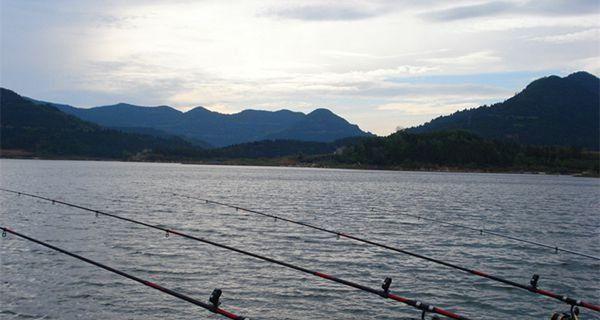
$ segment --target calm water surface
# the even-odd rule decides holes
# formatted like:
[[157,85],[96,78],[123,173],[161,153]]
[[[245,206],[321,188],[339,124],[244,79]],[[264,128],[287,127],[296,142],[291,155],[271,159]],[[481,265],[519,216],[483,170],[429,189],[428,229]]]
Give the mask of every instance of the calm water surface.
[[[535,272],[541,276],[540,287],[600,303],[600,263],[464,230],[454,230],[397,214],[370,211],[371,207],[387,208],[504,232],[600,256],[600,179],[534,175],[436,173],[215,166],[105,162],[14,160],[0,161],[0,185],[67,201],[179,230],[378,288],[385,277],[393,277],[392,292],[408,297],[423,300],[475,319],[548,319],[553,311],[567,311],[565,306],[556,301],[413,258],[289,224],[173,196],[173,192],[195,195],[273,213],[347,232],[526,283]],[[215,287],[223,289],[223,307],[255,319],[417,319],[421,315],[410,307],[282,267],[175,236],[167,238],[159,232],[71,208],[0,192],[0,224],[205,301]],[[64,255],[10,235],[0,241],[0,319],[222,319],[207,311]],[[582,319],[600,319],[598,315],[584,309]]]

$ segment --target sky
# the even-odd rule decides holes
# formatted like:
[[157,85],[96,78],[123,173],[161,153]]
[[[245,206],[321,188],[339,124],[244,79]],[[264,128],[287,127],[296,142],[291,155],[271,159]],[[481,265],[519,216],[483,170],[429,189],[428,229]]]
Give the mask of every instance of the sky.
[[600,75],[600,0],[507,0],[503,1],[459,0],[288,1],[136,0],[121,1],[29,0],[0,0],[0,85],[35,99],[86,107],[125,102],[138,105],[168,105],[183,111],[199,106],[223,113],[234,113],[246,109],[311,111],[317,108],[327,108],[368,131],[382,135],[426,122],[438,116],[508,99],[534,79],[554,74],[563,76],[581,70]]

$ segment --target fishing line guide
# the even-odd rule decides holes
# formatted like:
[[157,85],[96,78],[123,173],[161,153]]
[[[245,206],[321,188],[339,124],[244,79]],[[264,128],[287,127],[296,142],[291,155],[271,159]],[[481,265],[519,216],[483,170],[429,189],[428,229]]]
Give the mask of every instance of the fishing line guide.
[[[425,220],[438,223],[442,225],[456,227],[479,232],[480,235],[487,234],[515,241],[550,249],[556,254],[562,252],[600,261],[600,257],[594,256],[590,254],[562,248],[556,245],[551,245],[531,240],[525,239],[488,230],[483,227],[479,228],[472,227],[465,225],[445,221],[404,212],[399,212],[398,210],[370,207],[371,211],[379,211],[393,213],[407,216],[415,218],[418,220]],[[185,195],[179,195],[185,197]]]
[[[32,194],[20,192],[22,195],[47,201],[55,201],[56,203],[90,212],[97,212],[100,214],[120,220],[129,222],[183,237],[189,239],[215,246],[249,256],[315,276],[367,292],[378,295],[384,298],[396,301],[410,306],[419,310],[439,314],[449,318],[460,320],[470,320],[470,318],[459,315],[447,310],[424,303],[420,301],[407,298],[394,294],[362,285],[357,283],[306,268],[286,262],[226,245],[206,239],[201,238],[171,229],[147,223],[118,215],[89,208],[83,206]],[[4,191],[12,193],[16,193],[16,191],[0,188],[0,191]]]
[[201,307],[210,311],[213,313],[222,315],[230,319],[239,320],[251,320],[245,317],[236,315],[219,307],[220,304],[219,299],[222,293],[221,289],[214,289],[209,299],[210,304],[203,302],[167,288],[150,281],[145,280],[95,261],[66,250],[62,249],[40,240],[35,239],[15,231],[7,227],[0,227],[3,231],[2,236],[5,237],[7,232],[21,238],[41,245],[48,248],[62,253],[87,263],[98,267],[119,275],[147,286],[180,299]]
[[[238,206],[207,199],[180,194],[172,193],[173,195],[201,201],[212,204],[232,208],[236,208],[246,212],[282,220],[291,223],[321,231],[338,235],[357,241],[405,254],[456,269],[478,276],[508,285],[526,290],[535,294],[546,296],[563,302],[572,306],[580,306],[600,313],[600,306],[587,302],[575,299],[537,288],[537,284],[539,279],[539,275],[534,275],[529,285],[522,284],[476,270],[471,269],[409,251],[384,244],[356,236],[343,233],[317,226],[308,223],[290,219],[280,216]],[[489,231],[484,231],[490,234],[547,247],[549,246],[535,242],[504,235]],[[441,222],[450,225],[455,225],[483,233],[484,229],[478,229],[447,222]],[[587,255],[564,249],[559,250],[580,255],[600,260],[600,259],[593,256]],[[434,219],[423,217],[424,220],[438,221]],[[408,214],[407,215],[420,218],[420,216]],[[375,208],[371,207],[372,211]]]

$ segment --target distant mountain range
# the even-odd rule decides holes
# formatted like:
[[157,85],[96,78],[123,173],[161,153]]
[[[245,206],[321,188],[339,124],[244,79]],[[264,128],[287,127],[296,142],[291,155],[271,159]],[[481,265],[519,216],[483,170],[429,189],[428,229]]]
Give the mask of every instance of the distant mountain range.
[[[472,151],[484,155],[488,139],[497,139],[524,145],[545,145],[572,146],[592,150],[600,150],[600,79],[588,73],[578,72],[565,77],[551,76],[535,80],[519,93],[502,103],[457,112],[451,115],[437,118],[423,125],[406,130],[409,136],[395,135],[380,139],[372,136],[326,109],[317,109],[308,114],[284,110],[274,112],[251,110],[229,115],[218,113],[199,107],[184,113],[166,106],[145,107],[122,104],[85,109],[33,100],[6,89],[0,89],[0,145],[3,155],[26,156],[174,161],[218,160],[240,158],[260,159],[338,153],[346,149],[344,161],[377,164],[403,164],[404,150],[408,144],[413,149],[410,158],[415,159],[417,154],[427,155],[429,150],[418,145],[428,141],[438,150],[437,157],[451,151],[449,139],[459,138],[482,148]],[[480,142],[470,135],[430,134],[423,140],[414,135],[418,134],[462,130],[483,138]],[[491,149],[499,158],[505,145],[499,144]],[[511,147],[516,158],[525,149]],[[547,154],[565,152],[555,150]]]
[[32,101],[9,90],[0,88],[0,123],[1,133],[0,148],[5,156],[7,152],[18,152],[18,156],[37,156],[53,158],[77,158],[126,159],[149,150],[160,150],[164,154],[171,154],[181,157],[191,154],[197,155],[196,147],[192,146],[189,142],[177,137],[157,137],[140,134],[125,133],[117,130],[111,130],[89,122],[84,121],[60,111],[51,105]]
[[213,146],[219,147],[255,141],[284,139],[301,141],[330,142],[347,137],[366,136],[372,135],[326,109],[317,109],[308,114],[286,110],[273,111],[247,110],[233,114],[223,114],[211,111],[202,107],[198,107],[186,112],[182,112],[168,106],[146,107],[121,103],[114,105],[96,107],[87,109],[58,104],[53,104],[57,109],[86,121],[92,122],[108,128],[114,128],[122,131],[149,134],[161,137],[172,135],[179,136],[201,147]]
[[577,72],[565,77],[552,76],[546,77],[533,81],[522,91],[506,101],[489,106],[483,106],[473,109],[459,111],[451,115],[439,117],[423,125],[407,130],[413,133],[422,133],[453,130],[466,130],[485,138],[509,140],[524,144],[573,146],[595,150],[600,149],[600,79],[593,75],[586,72]]

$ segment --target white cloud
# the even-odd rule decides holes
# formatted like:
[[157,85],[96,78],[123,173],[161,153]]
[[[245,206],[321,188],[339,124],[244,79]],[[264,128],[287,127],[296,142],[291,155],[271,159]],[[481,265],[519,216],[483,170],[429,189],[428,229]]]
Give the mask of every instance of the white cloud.
[[588,15],[579,17],[561,16],[544,17],[532,16],[521,16],[493,17],[486,19],[480,19],[473,21],[459,21],[454,23],[453,29],[456,33],[475,32],[479,33],[486,32],[502,31],[509,32],[513,31],[517,37],[519,32],[523,32],[522,30],[541,28],[585,28],[598,27],[600,23],[597,15]]
[[568,67],[572,70],[585,70],[592,73],[596,75],[600,75],[600,59],[598,55],[593,56],[574,60],[567,63]]
[[514,3],[511,3],[507,1],[490,1],[490,2],[471,4],[454,6],[438,10],[429,11],[420,15],[427,19],[443,21],[449,21],[483,17],[506,12],[515,7]]
[[477,107],[492,101],[497,101],[504,98],[497,96],[470,96],[466,95],[425,96],[419,96],[407,97],[397,102],[392,102],[379,105],[375,109],[382,111],[399,111],[408,115],[428,115],[434,117],[442,115],[446,115],[458,110],[467,109]]
[[449,103],[446,101],[432,101],[428,102],[411,102],[391,103],[378,106],[376,110],[389,111],[393,110],[396,111],[402,111],[409,115],[438,115],[447,114],[457,110],[468,108],[474,106],[470,103]]
[[596,15],[600,9],[600,3],[595,0],[546,0],[542,1],[536,0],[507,0],[503,1],[493,0],[494,1],[467,2],[469,3],[454,2],[441,8],[430,8],[419,15],[423,18],[436,21],[448,21],[467,20],[508,15],[524,17],[526,16],[549,17],[565,16],[570,17],[582,15]]
[[494,53],[493,51],[489,50],[479,51],[466,54],[458,56],[448,56],[444,57],[432,58],[421,59],[421,60],[430,64],[439,65],[445,65],[468,66],[479,66],[486,65],[500,62],[501,58]]
[[504,1],[460,0],[450,2],[438,0],[316,1],[186,1],[88,1],[58,0],[54,2],[3,0],[2,5],[0,60],[2,74],[1,85],[35,98],[86,106],[109,104],[121,101],[144,105],[168,104],[183,108],[201,105],[224,112],[233,112],[246,108],[260,107],[273,110],[285,107],[307,111],[320,106],[328,107],[373,132],[387,133],[396,126],[391,123],[420,124],[425,116],[507,97],[523,87],[494,82],[487,84],[443,77],[453,75],[523,73],[521,77],[529,79],[528,71],[560,72],[564,74],[581,69],[598,72],[599,13],[591,1],[547,1],[508,0]]
[[536,41],[552,43],[556,44],[560,44],[581,41],[597,41],[600,37],[600,28],[595,28],[586,30],[568,33],[553,35],[549,35],[536,37],[532,37],[531,40]]

